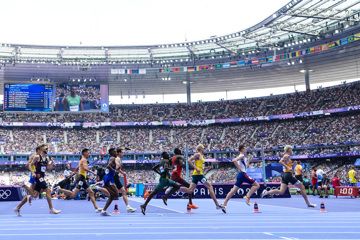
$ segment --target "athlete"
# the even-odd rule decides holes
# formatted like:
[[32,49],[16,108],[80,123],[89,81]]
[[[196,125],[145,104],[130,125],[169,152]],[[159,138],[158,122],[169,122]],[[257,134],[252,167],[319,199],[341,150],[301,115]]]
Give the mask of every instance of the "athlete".
[[[190,184],[182,178],[182,172],[184,160],[184,158],[180,149],[175,147],[174,151],[174,155],[171,160],[173,170],[171,174],[171,180],[172,180],[184,187],[189,188]],[[193,194],[188,194],[189,201],[187,205],[187,210],[196,209],[199,207],[192,203]],[[171,187],[166,190],[166,194],[163,198],[167,199],[170,195]]]
[[317,170],[316,167],[313,167],[311,171],[311,176],[312,192],[313,196],[317,195],[315,194],[315,190],[317,190],[318,181],[317,174],[316,175]]
[[196,152],[188,161],[189,165],[194,168],[194,170],[192,176],[192,183],[191,183],[189,188],[183,187],[180,188],[180,191],[185,192],[189,194],[193,193],[198,183],[200,182],[209,190],[210,196],[213,200],[216,206],[216,209],[220,209],[225,213],[226,213],[226,209],[225,207],[220,205],[217,200],[215,194],[214,190],[211,184],[207,180],[204,175],[204,165],[205,161],[204,156],[204,151],[205,147],[201,144],[199,144],[196,148]]
[[296,163],[297,163],[294,170],[295,170],[295,178],[299,180],[299,181],[303,183],[303,169],[301,163],[302,162],[298,160]]
[[40,146],[36,147],[35,153],[30,156],[27,165],[27,167],[30,172],[29,180],[30,186],[30,187],[28,186],[24,183],[22,187],[25,188],[28,193],[27,198],[28,201],[31,206],[32,197],[33,198],[39,197],[36,191],[34,191],[35,183],[35,167],[33,163],[34,158],[40,154]]
[[[52,202],[51,195],[51,190],[49,189],[45,180],[45,174],[47,169],[49,170],[53,169],[54,164],[52,160],[47,156],[48,146],[45,144],[39,146],[39,155],[35,156],[33,159],[32,163],[35,167],[35,182],[34,191],[36,191],[36,194],[40,194],[43,192],[47,193],[46,194],[46,198],[48,203],[49,209],[51,214],[58,214],[62,211],[54,209]],[[28,200],[27,201],[27,196],[25,196],[22,201],[14,210],[17,216],[21,216],[20,212],[21,208]]]
[[[127,210],[127,212],[135,212],[136,210],[136,209],[130,206],[128,200],[127,193],[122,183],[121,183],[119,174],[120,174],[125,177],[126,175],[126,174],[122,169],[122,159],[125,150],[130,150],[129,148],[121,147],[119,148],[117,148],[116,153],[117,151],[117,156],[116,160],[120,166],[117,173],[115,174],[114,179],[115,184],[118,190],[121,194]],[[115,207],[115,211],[119,209],[118,208],[116,204]]]
[[108,199],[101,213],[102,216],[110,216],[112,215],[106,212],[108,211],[106,211],[113,201],[117,202],[118,200],[119,193],[115,185],[115,182],[114,177],[120,166],[119,162],[117,160],[117,153],[115,148],[110,148],[108,152],[109,152],[110,158],[107,165],[105,172],[106,173],[103,179],[104,188],[108,191],[109,195]]
[[[180,186],[174,181],[170,179],[170,177],[171,163],[169,154],[167,152],[163,152],[161,156],[162,156],[162,161],[161,159],[160,163],[153,167],[153,170],[160,175],[160,178],[159,183],[147,198],[144,204],[140,206],[142,214],[145,215],[147,205],[156,194],[160,192],[165,188],[172,187],[172,188],[169,194],[171,195],[172,194],[179,190]],[[167,205],[167,199],[163,198],[164,204]]]
[[239,156],[232,160],[238,171],[236,182],[234,186],[227,195],[223,204],[223,207],[227,208],[227,205],[228,201],[232,198],[239,189],[244,182],[250,184],[251,186],[250,191],[246,194],[245,198],[247,206],[248,205],[250,205],[250,198],[257,189],[259,189],[260,185],[253,179],[247,175],[246,170],[249,166],[251,162],[251,160],[245,157],[246,151],[246,149],[244,145],[240,145],[238,149],[239,149],[240,153]]
[[87,174],[90,173],[97,175],[89,169],[88,164],[88,159],[90,155],[90,150],[86,148],[82,150],[82,154],[78,167],[78,175],[76,181],[76,188],[72,191],[67,190],[60,187],[58,189],[59,192],[62,192],[67,196],[71,198],[75,198],[81,189],[85,189],[89,195],[89,197],[97,213],[101,212],[102,209],[99,208],[96,203],[94,194],[93,190],[89,187],[87,180]]
[[355,168],[353,165],[348,172],[348,177],[350,186],[356,186],[357,182],[356,175],[357,174],[355,170]]
[[276,194],[279,195],[283,195],[288,187],[289,183],[296,186],[298,188],[300,188],[300,192],[304,199],[308,207],[314,208],[316,205],[309,202],[303,183],[302,183],[293,176],[293,170],[292,170],[294,163],[290,158],[293,152],[292,151],[292,146],[288,145],[287,144],[284,148],[284,152],[283,156],[279,162],[283,167],[282,181],[281,183],[280,190],[276,189],[268,191],[264,190],[262,194],[262,198],[268,195],[272,195]]
[[[130,150],[129,148],[121,147],[116,149],[117,156],[115,160],[117,160],[116,161],[120,167],[114,176],[114,182],[116,187],[118,191],[122,195],[124,202],[126,206],[127,212],[131,212],[131,213],[136,211],[136,209],[130,206],[128,202],[127,192],[126,192],[125,188],[122,183],[121,183],[119,174],[121,174],[126,177],[126,173],[122,170],[122,163],[121,158],[122,158],[124,154],[124,150]],[[103,181],[99,181],[99,182],[93,185],[92,187],[97,190],[101,192],[106,196],[109,197],[110,194],[106,188],[98,186],[99,184],[103,183]],[[113,214],[119,214],[119,210],[117,201],[113,201],[115,202]]]

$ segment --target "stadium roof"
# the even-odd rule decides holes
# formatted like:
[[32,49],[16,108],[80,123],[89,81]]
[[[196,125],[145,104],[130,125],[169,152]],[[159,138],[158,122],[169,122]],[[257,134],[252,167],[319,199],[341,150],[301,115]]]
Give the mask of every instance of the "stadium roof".
[[[356,69],[357,59],[360,53],[359,42],[352,43],[351,47],[341,47],[316,56],[302,57],[302,64],[288,67],[286,63],[274,64],[258,69],[250,69],[232,68],[206,72],[186,73],[160,73],[158,69],[169,66],[194,66],[198,64],[213,64],[248,58],[271,55],[296,49],[301,49],[330,41],[334,38],[339,38],[355,33],[359,28],[358,24],[360,20],[360,1],[350,0],[293,0],[263,21],[245,30],[219,37],[190,42],[144,46],[90,47],[50,46],[18,45],[4,44],[0,45],[0,79],[2,83],[12,81],[28,81],[34,79],[48,79],[54,82],[66,82],[78,79],[93,80],[110,83],[110,95],[161,94],[185,93],[184,80],[191,75],[193,93],[240,90],[304,84],[304,77],[299,71],[305,68],[315,70],[311,75],[311,82],[320,82],[343,80],[360,77]],[[111,75],[112,68],[123,69],[132,67],[146,69],[146,75]],[[162,78],[171,78],[171,81],[163,81]]]
[[360,19],[359,12],[360,8],[358,0],[293,0],[261,22],[244,30],[213,38],[190,42],[181,42],[170,44],[163,44],[143,46],[120,46],[112,47],[108,46],[88,47],[18,45],[4,44],[0,45],[0,58],[12,59],[18,61],[26,60],[30,61],[39,60],[59,63],[72,62],[91,62],[107,64],[148,64],[185,62],[209,58],[217,58],[245,53],[246,54],[256,51],[261,51],[287,47],[292,45],[305,43],[319,38],[323,38],[327,35],[336,33],[357,24]]

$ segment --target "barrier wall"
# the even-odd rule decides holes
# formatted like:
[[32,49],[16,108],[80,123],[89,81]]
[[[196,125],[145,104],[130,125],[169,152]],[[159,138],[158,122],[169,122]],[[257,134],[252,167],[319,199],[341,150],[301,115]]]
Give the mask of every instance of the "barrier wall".
[[0,202],[7,201],[20,201],[23,197],[23,191],[21,187],[6,186],[2,186],[1,188],[0,186]]
[[[213,184],[214,190],[217,198],[225,198],[227,194],[233,186],[233,184]],[[260,188],[253,194],[252,198],[260,198],[263,191],[266,190],[276,189],[280,187],[280,183],[269,183],[265,185],[260,183]],[[194,192],[194,198],[210,198],[209,192],[204,185],[198,185]],[[238,191],[233,198],[243,198],[247,193],[251,187],[250,185],[244,184]],[[178,192],[174,193],[170,198],[182,198],[187,196],[186,193]],[[274,198],[290,198],[291,196],[288,188],[284,195],[278,196],[274,196]],[[145,184],[145,190],[149,190],[151,191],[155,188],[156,184]],[[164,194],[164,192],[160,192],[155,198],[161,198]]]

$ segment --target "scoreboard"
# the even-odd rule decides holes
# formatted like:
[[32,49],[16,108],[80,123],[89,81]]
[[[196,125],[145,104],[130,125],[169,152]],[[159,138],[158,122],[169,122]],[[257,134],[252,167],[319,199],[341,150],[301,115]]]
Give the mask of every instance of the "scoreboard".
[[5,83],[4,86],[4,111],[38,111],[47,112],[52,111],[53,107],[53,99],[54,89],[53,85],[49,84],[13,84]]

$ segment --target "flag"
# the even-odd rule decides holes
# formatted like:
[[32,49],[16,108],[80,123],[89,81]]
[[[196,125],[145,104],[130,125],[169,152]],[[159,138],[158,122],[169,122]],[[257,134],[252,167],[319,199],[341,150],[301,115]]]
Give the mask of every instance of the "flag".
[[237,65],[238,64],[240,66],[245,66],[245,61],[241,60],[243,61],[238,61]]
[[139,69],[139,74],[146,74],[146,69]]
[[215,67],[215,69],[219,69],[223,68],[223,65],[221,64],[216,64]]
[[344,45],[348,44],[348,38],[347,37],[345,38],[340,39],[340,45]]
[[187,67],[187,72],[194,72],[195,71],[195,67]]
[[171,67],[171,72],[176,72],[174,73],[180,72],[180,67],[173,67],[172,69]]
[[230,63],[224,63],[223,66],[223,68],[229,68],[230,67]]

